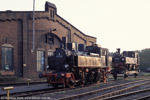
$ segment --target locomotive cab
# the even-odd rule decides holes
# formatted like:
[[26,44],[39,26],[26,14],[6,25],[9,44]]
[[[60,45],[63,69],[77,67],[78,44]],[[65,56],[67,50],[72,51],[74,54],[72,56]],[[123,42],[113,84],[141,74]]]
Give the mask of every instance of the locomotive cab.
[[86,48],[87,52],[92,54],[92,52],[94,56],[94,54],[98,54],[99,57],[101,57],[104,63],[103,66],[108,66],[108,49],[104,48],[103,49],[100,45],[96,44],[91,45],[93,46],[87,46]]

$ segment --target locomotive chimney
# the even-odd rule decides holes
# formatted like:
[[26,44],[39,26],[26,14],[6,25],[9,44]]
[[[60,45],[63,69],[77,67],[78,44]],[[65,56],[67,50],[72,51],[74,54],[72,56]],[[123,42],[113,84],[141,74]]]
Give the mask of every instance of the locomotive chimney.
[[120,48],[117,49],[119,56],[120,54]]

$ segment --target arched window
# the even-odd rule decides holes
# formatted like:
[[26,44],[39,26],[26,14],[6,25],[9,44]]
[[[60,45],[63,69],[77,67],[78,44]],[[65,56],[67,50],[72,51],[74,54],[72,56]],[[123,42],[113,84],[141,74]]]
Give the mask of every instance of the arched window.
[[9,44],[6,44],[2,45],[2,69],[1,70],[13,71],[14,70],[14,66],[13,62],[14,64],[13,50],[13,46]]
[[46,35],[45,33],[46,39],[46,43],[52,45],[61,45],[62,41],[60,38],[60,36],[59,38],[56,34],[52,33],[47,33]]

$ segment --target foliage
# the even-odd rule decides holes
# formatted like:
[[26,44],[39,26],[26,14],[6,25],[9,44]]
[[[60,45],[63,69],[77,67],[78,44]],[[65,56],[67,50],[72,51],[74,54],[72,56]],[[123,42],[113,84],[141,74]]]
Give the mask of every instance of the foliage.
[[148,67],[149,69],[150,67],[150,48],[146,49],[141,50],[141,52],[139,52],[140,60],[140,68],[142,71],[146,71]]
[[113,52],[109,52],[109,54],[107,55],[111,56],[115,53]]

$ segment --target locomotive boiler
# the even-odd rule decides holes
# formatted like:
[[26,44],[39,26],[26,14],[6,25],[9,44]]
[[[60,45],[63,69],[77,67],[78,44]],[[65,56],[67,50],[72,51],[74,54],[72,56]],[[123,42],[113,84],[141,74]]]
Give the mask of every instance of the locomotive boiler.
[[[108,49],[102,48],[98,45],[87,46],[85,50],[84,49],[84,45],[80,44],[78,46],[74,43],[68,43],[67,46],[67,50],[66,50],[62,48],[57,48],[53,56],[49,57],[48,61],[49,69],[48,69],[49,71],[39,76],[42,77],[47,77],[47,82],[51,85],[56,88],[58,85],[62,85],[65,87],[74,87],[75,84],[78,84],[84,86],[85,84],[94,83],[105,82],[107,81],[108,65]],[[76,48],[79,47],[78,49]]]
[[120,55],[120,49],[116,49],[118,50],[117,52],[113,54],[112,61],[112,68],[113,68],[111,72],[115,80],[116,80],[118,75],[121,74],[125,77],[124,78],[128,77],[130,75],[134,75],[135,77],[138,76],[139,70],[139,59],[140,61],[139,54],[137,52],[131,51],[123,51],[122,55],[121,53]]

